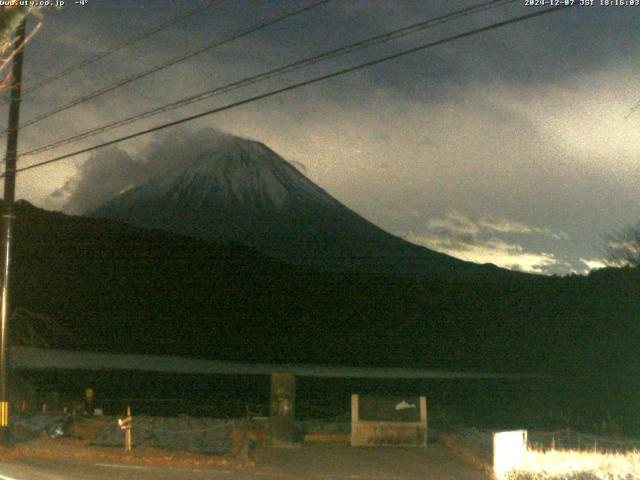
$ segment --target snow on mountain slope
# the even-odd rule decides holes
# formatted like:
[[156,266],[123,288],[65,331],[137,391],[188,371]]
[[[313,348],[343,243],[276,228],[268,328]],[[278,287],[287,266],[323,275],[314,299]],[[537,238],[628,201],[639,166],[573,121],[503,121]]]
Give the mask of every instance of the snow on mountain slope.
[[308,264],[317,268],[335,270],[364,270],[387,274],[456,275],[457,270],[467,271],[479,267],[409,243],[384,231],[350,210],[308,179],[297,169],[263,144],[226,134],[217,134],[211,138],[211,145],[193,159],[184,159],[184,165],[171,171],[161,172],[154,178],[115,197],[89,215],[120,220],[142,227],[167,230],[207,240],[242,242],[266,253],[293,263]]
[[148,182],[128,190],[103,206],[98,211],[124,205],[131,207],[152,197],[158,197],[182,203],[188,199],[189,207],[197,209],[213,199],[233,205],[257,206],[281,208],[287,203],[301,198],[334,207],[340,205],[336,200],[309,180],[293,166],[263,144],[228,135],[221,135],[212,139],[212,147],[201,154],[182,169],[165,172],[155,177]]

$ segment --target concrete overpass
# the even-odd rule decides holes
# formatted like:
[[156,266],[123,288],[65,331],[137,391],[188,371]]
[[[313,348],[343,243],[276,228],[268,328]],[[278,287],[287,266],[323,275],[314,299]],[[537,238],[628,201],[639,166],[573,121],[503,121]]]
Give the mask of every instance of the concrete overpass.
[[177,374],[246,375],[263,376],[271,376],[271,399],[270,403],[271,439],[276,444],[292,444],[294,430],[296,377],[386,379],[508,379],[544,378],[545,376],[508,373],[482,372],[470,372],[432,369],[386,367],[358,367],[296,364],[264,364],[205,360],[172,356],[166,356],[85,352],[19,347],[13,347],[10,353],[10,365],[12,369],[21,371],[68,370],[103,371],[135,371]]

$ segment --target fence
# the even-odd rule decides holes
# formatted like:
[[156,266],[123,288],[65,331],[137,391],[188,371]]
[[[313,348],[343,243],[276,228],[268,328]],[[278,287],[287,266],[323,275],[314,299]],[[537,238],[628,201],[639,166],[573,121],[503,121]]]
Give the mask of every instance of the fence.
[[607,437],[589,434],[569,429],[565,429],[552,432],[533,432],[529,433],[529,446],[536,449],[547,450],[551,449],[556,450],[600,451],[601,452],[625,452],[635,450],[640,450],[640,440],[625,438]]

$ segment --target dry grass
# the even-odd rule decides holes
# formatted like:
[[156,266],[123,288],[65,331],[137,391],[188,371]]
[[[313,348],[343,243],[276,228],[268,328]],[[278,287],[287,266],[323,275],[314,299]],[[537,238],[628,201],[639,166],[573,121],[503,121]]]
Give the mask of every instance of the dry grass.
[[450,432],[442,432],[438,434],[438,439],[458,457],[466,463],[478,469],[483,470],[490,474],[493,472],[491,453],[482,448],[475,442],[471,439],[463,435]]
[[211,456],[187,452],[162,450],[149,447],[139,447],[127,452],[121,447],[100,447],[88,445],[86,440],[70,439],[52,439],[44,436],[26,443],[17,445],[12,448],[0,447],[0,461],[8,461],[20,458],[24,459],[33,457],[44,458],[65,458],[92,462],[105,461],[116,463],[142,465],[166,465],[184,467],[219,468],[250,468],[256,465],[253,461],[238,459],[230,455],[220,456]]
[[127,453],[123,447],[102,447],[90,445],[98,430],[111,421],[113,417],[94,417],[92,418],[80,418],[68,428],[68,432],[71,437],[66,437],[53,439],[44,434],[27,442],[18,444],[11,448],[0,447],[0,461],[7,461],[34,457],[45,458],[65,458],[93,462],[97,461],[141,465],[167,465],[185,467],[220,468],[250,468],[256,466],[252,460],[239,458],[233,455],[215,456],[187,452],[163,450],[149,447],[137,447]]
[[519,469],[508,476],[509,480],[526,480],[530,479],[541,480],[629,480],[640,479],[640,450],[626,453],[605,453],[601,452],[552,450],[548,451],[528,450]]

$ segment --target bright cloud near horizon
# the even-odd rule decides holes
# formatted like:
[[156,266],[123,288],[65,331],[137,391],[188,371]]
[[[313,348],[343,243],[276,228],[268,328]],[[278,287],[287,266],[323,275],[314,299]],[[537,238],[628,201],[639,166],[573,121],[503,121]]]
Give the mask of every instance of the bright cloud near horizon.
[[[44,208],[81,213],[166,166],[187,161],[203,146],[200,132],[211,127],[264,142],[346,205],[388,231],[413,242],[469,261],[546,274],[582,273],[605,265],[603,236],[636,221],[640,213],[640,112],[628,114],[640,98],[639,7],[576,7],[426,50],[394,61],[195,121],[172,131],[161,132],[19,175],[18,195]],[[334,0],[324,5],[52,117],[21,132],[22,151],[272,68],[396,28],[478,3],[466,0],[447,1]],[[25,121],[68,101],[300,6],[299,0],[248,0],[244,2],[228,2],[174,26],[30,95],[24,101],[21,117]],[[128,0],[120,2],[93,2],[83,7],[72,5],[45,14],[44,27],[26,51],[25,86],[125,40],[142,26],[160,23],[196,4],[186,0]],[[313,76],[532,11],[518,2],[479,15],[451,22],[421,33],[197,104],[56,150],[51,155],[69,152]],[[25,164],[49,158],[46,154],[21,160]]]

